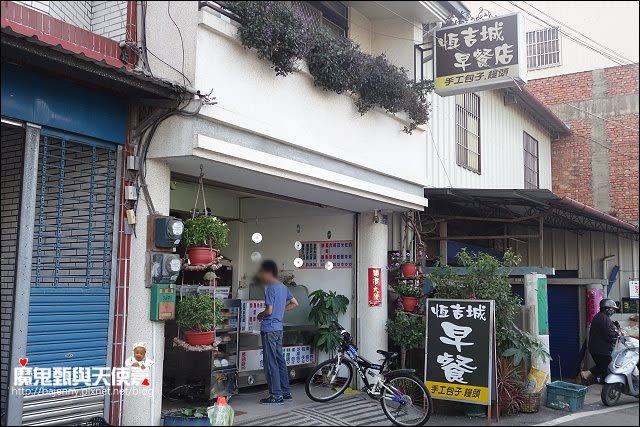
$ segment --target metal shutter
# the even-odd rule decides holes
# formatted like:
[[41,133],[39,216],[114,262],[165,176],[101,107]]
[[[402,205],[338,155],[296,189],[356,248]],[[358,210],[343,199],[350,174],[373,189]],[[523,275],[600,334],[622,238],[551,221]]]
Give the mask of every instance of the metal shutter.
[[[116,146],[81,143],[59,137],[43,136],[40,143],[32,273],[27,340],[27,354],[30,366],[44,368],[107,367],[110,302],[110,294],[117,155]],[[23,420],[27,424],[48,423],[63,423],[103,414],[105,395],[79,383],[71,394],[60,396],[43,395],[24,397]],[[51,385],[37,384],[45,389],[56,389],[52,381]]]
[[549,335],[550,333],[551,373],[553,379],[560,379],[560,366],[562,370],[562,377],[565,379],[573,377],[577,374],[579,367],[579,352],[580,348],[579,331],[579,307],[578,296],[579,286],[571,285],[548,285]]

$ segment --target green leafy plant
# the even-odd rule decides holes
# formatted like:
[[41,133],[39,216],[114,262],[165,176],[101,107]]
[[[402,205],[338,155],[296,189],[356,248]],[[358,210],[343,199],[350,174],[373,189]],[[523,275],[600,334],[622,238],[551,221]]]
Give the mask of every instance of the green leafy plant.
[[531,334],[520,330],[514,325],[512,329],[508,330],[508,337],[507,342],[510,342],[510,347],[504,350],[501,354],[504,357],[511,357],[514,366],[519,366],[524,361],[524,370],[527,371],[531,366],[533,360],[545,360],[551,357],[541,341]]
[[485,253],[479,253],[474,256],[463,249],[456,256],[461,265],[466,268],[465,274],[455,274],[450,267],[435,268],[429,276],[432,282],[437,298],[464,299],[478,299],[495,300],[497,344],[505,348],[509,347],[509,332],[514,326],[513,322],[517,308],[520,304],[519,297],[513,294],[508,279],[508,275],[511,268],[519,264],[521,258],[510,250],[505,253],[503,259],[499,260],[492,256]]
[[422,289],[418,286],[415,285],[412,281],[402,280],[397,280],[392,286],[395,291],[401,296],[406,297],[414,297],[418,298],[422,297]]
[[383,54],[375,56],[361,52],[358,45],[346,38],[337,37],[321,30],[313,29],[308,18],[294,2],[264,1],[226,1],[219,3],[239,17],[240,23],[238,30],[241,42],[247,48],[254,49],[259,57],[270,61],[277,75],[285,76],[296,71],[297,60],[305,60],[316,86],[338,93],[348,92],[353,95],[359,112],[363,114],[377,106],[393,114],[404,111],[410,120],[403,130],[409,134],[418,126],[428,121],[428,103],[427,94],[433,90],[433,81],[415,82],[407,77],[407,70],[393,65]]
[[466,299],[483,299],[495,301],[496,333],[498,352],[504,357],[510,357],[514,366],[519,366],[523,359],[526,364],[530,364],[531,360],[537,358],[544,360],[550,356],[538,338],[517,328],[514,322],[516,311],[520,303],[519,297],[513,294],[509,283],[508,276],[511,268],[519,264],[522,259],[511,250],[506,251],[501,261],[486,253],[479,253],[474,256],[463,249],[456,256],[461,265],[467,268],[466,274],[456,274],[448,267],[442,267],[434,270],[430,275],[437,298]]
[[227,246],[227,240],[229,231],[229,227],[225,222],[214,216],[204,215],[185,220],[182,240],[187,247],[205,246],[220,250]]
[[181,408],[169,412],[169,415],[182,417],[189,418],[203,418],[208,416],[206,407],[184,407],[186,408]]
[[222,310],[224,307],[224,303],[208,294],[194,294],[186,297],[178,302],[176,309],[176,322],[180,328],[185,330],[202,331],[210,331],[223,322]]
[[338,321],[338,316],[345,313],[350,300],[343,295],[338,294],[334,291],[327,292],[320,289],[309,294],[311,309],[309,315],[309,319],[315,324],[318,329],[314,338],[314,346],[320,350],[324,351],[332,355],[339,346],[341,342],[340,334],[335,330],[334,323]]
[[406,354],[408,349],[419,346],[424,343],[425,335],[425,325],[422,317],[398,311],[393,318],[387,321],[386,326],[387,333],[392,342],[400,346],[401,350],[401,368],[406,368]]

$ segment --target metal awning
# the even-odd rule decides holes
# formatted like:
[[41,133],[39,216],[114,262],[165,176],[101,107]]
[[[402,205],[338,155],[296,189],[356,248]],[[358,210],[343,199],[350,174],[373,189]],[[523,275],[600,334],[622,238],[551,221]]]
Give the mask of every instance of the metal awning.
[[430,200],[430,207],[427,212],[436,215],[441,213],[453,220],[475,219],[500,220],[521,224],[537,225],[539,217],[543,217],[546,226],[571,230],[578,232],[594,231],[621,234],[638,241],[639,227],[567,197],[561,197],[546,189],[471,189],[427,188],[424,196]]

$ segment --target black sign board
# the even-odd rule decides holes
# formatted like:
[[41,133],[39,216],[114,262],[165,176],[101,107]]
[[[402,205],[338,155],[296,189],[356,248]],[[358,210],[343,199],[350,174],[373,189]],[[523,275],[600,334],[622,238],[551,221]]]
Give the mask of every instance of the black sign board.
[[427,299],[426,316],[425,383],[433,398],[470,402],[489,406],[495,398],[495,342],[494,301],[484,300],[469,300]]
[[515,85],[526,82],[526,55],[524,51],[524,30],[520,16],[516,13],[447,27],[434,31],[434,62],[435,92],[442,96]]

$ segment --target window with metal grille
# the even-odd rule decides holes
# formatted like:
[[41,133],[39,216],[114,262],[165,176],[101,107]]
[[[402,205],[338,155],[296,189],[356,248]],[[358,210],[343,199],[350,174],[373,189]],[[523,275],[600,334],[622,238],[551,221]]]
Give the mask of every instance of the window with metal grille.
[[300,2],[292,2],[292,6],[296,8],[303,15],[308,19],[312,29],[317,29],[321,28],[336,36],[348,37],[348,7],[345,2],[339,1],[302,1]]
[[480,151],[480,99],[478,95],[474,93],[467,93],[465,94],[456,95],[456,158],[457,164],[476,173],[480,174],[481,170]]
[[557,27],[549,28],[527,32],[526,36],[527,44],[527,65],[529,70],[557,66],[561,65],[560,56],[560,48],[559,31]]
[[523,141],[524,151],[524,187],[527,189],[535,189],[539,188],[539,172],[538,149],[538,141],[525,132],[524,133]]

